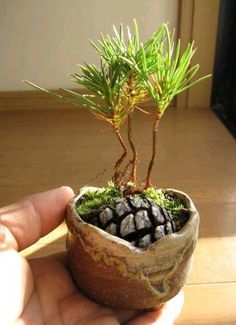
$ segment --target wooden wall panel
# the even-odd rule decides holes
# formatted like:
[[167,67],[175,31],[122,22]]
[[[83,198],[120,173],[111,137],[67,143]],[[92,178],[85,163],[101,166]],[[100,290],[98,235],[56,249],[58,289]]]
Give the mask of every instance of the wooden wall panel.
[[[192,32],[193,16],[193,12],[194,0],[180,0],[179,9],[179,16],[178,31],[178,35],[181,40],[182,48],[186,47],[190,40],[192,40]],[[178,107],[187,107],[188,101],[188,91],[185,91],[177,96],[176,101],[177,108]]]
[[[39,110],[46,109],[73,109],[78,107],[72,104],[64,102],[58,99],[38,91],[8,91],[0,92],[0,111],[19,110],[26,110],[31,109],[36,110],[41,109]],[[140,104],[139,106],[145,109],[149,109],[155,105],[154,100],[151,99],[148,101]],[[71,89],[78,92],[81,94],[89,93],[85,89],[81,88],[82,89]],[[52,90],[57,93],[61,93],[57,90]]]
[[[184,46],[189,42],[195,40],[197,48],[197,51],[193,59],[193,63],[200,63],[200,71],[199,76],[213,73],[215,53],[215,47],[217,34],[218,18],[220,4],[220,0],[180,0],[179,25],[179,35]],[[209,107],[210,105],[211,96],[212,78],[209,79],[198,85],[192,88],[184,94],[179,96],[177,99],[177,107]]]

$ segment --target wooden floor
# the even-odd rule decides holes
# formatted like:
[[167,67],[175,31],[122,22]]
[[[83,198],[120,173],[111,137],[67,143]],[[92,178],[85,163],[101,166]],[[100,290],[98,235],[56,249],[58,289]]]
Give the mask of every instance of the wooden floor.
[[[200,108],[183,110],[171,108],[164,117],[160,127],[158,147],[158,158],[154,174],[154,182],[157,186],[177,188],[189,193],[199,209],[201,217],[200,236],[196,251],[192,272],[185,289],[185,303],[183,311],[176,324],[236,324],[236,142],[213,114],[209,110]],[[63,110],[19,111],[0,111],[0,198],[1,206],[10,203],[24,195],[63,185],[71,185],[76,192],[81,186],[88,184],[104,186],[112,175],[112,166],[120,151],[119,147],[112,135],[106,131],[107,125],[95,119],[87,113],[76,110]],[[140,178],[144,179],[150,151],[149,144],[151,133],[150,117],[136,112],[135,123],[136,121],[135,136],[142,163],[139,168]],[[37,244],[22,253],[28,257],[41,256],[64,249],[66,228],[63,224],[56,231],[40,240]]]

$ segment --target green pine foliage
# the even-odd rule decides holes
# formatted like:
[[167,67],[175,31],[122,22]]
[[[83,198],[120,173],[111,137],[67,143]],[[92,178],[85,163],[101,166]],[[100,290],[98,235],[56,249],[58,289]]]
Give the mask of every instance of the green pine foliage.
[[147,53],[145,45],[141,47],[141,58],[137,61],[133,60],[133,66],[141,76],[148,91],[151,97],[155,100],[157,109],[160,113],[164,112],[176,95],[182,92],[205,79],[211,76],[207,75],[198,79],[194,78],[200,66],[200,64],[192,65],[191,62],[196,50],[194,46],[194,42],[188,44],[187,48],[184,50],[181,56],[181,42],[179,38],[176,45],[174,41],[175,31],[171,32],[169,29],[167,24],[164,24],[159,28],[164,36],[160,41],[154,52],[151,52],[151,62],[156,62],[150,67],[145,63],[150,61],[150,53]]
[[[140,40],[137,22],[134,20],[133,35],[128,26],[126,34],[121,24],[118,32],[114,26],[114,36],[105,36],[101,34],[101,38],[96,45],[92,40],[90,42],[100,58],[100,66],[89,64],[80,65],[81,72],[71,74],[72,80],[75,84],[85,87],[89,93],[83,95],[78,92],[63,88],[61,94],[49,91],[31,82],[27,81],[26,82],[40,91],[44,92],[57,98],[89,110],[98,117],[114,125],[118,126],[124,123],[127,117],[139,103],[146,100],[150,97],[154,98],[156,104],[156,108],[162,112],[167,108],[175,96],[185,90],[197,83],[209,77],[208,75],[198,79],[194,79],[195,75],[199,69],[199,65],[191,65],[192,58],[196,50],[193,43],[189,44],[181,56],[181,43],[179,39],[175,46],[174,37],[174,32],[170,31],[167,24],[162,24],[144,44]],[[129,88],[130,80],[132,80],[132,84]]]
[[[199,68],[199,64],[193,65],[192,60],[196,50],[193,42],[183,50],[179,39],[175,45],[175,31],[170,31],[167,24],[160,25],[147,41],[142,43],[140,39],[137,22],[134,20],[133,32],[128,26],[126,32],[121,24],[119,30],[114,26],[114,35],[102,35],[97,42],[90,41],[100,60],[99,66],[86,63],[80,66],[80,72],[71,74],[72,81],[76,87],[81,86],[87,91],[84,95],[78,91],[64,88],[57,92],[50,91],[29,81],[25,82],[42,92],[90,111],[96,118],[108,121],[123,151],[115,165],[113,178],[116,188],[127,190],[131,181],[133,185],[132,192],[136,191],[138,187],[136,183],[137,177],[136,173],[138,160],[137,150],[132,140],[131,116],[140,103],[147,101],[152,98],[155,102],[155,119],[153,124],[152,153],[147,174],[145,189],[152,186],[151,176],[156,154],[156,138],[159,122],[164,112],[176,95],[209,77],[209,75],[199,78],[195,78]],[[133,156],[127,168],[122,166],[127,157],[128,151],[119,128],[128,120],[127,132],[129,143]]]

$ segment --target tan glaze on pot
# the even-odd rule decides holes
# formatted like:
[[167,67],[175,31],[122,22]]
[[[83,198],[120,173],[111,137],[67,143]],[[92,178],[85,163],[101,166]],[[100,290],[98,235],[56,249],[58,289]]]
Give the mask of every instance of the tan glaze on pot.
[[67,237],[67,247],[69,263],[69,267],[78,286],[85,294],[93,300],[105,306],[124,309],[131,309],[142,310],[155,308],[160,304],[168,300],[177,294],[184,285],[190,269],[193,251],[195,247],[198,235],[199,218],[199,214],[192,201],[185,193],[171,189],[165,190],[173,192],[181,199],[190,210],[190,217],[188,221],[179,232],[167,235],[155,242],[146,249],[137,248],[127,241],[112,235],[93,225],[86,223],[81,219],[76,210],[76,202],[86,191],[97,188],[91,187],[86,187],[81,190],[79,194],[72,199],[68,206],[66,221],[69,230]]

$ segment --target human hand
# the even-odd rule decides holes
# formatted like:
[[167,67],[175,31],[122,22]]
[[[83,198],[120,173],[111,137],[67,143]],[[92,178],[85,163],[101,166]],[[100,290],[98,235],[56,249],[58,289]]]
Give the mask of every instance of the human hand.
[[93,302],[81,293],[74,283],[67,268],[66,254],[64,253],[26,261],[18,252],[34,243],[40,238],[56,228],[64,219],[67,203],[73,196],[73,191],[68,187],[62,187],[50,191],[32,195],[12,205],[0,209],[0,310],[0,324],[7,325],[15,324],[20,325],[39,325],[43,324],[56,325],[64,324],[69,325],[113,325],[117,324],[138,325],[160,324],[167,325],[172,324],[179,314],[183,304],[183,293],[179,294],[156,311],[152,312],[139,313],[135,311],[125,311],[106,308]]

